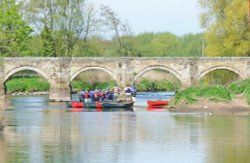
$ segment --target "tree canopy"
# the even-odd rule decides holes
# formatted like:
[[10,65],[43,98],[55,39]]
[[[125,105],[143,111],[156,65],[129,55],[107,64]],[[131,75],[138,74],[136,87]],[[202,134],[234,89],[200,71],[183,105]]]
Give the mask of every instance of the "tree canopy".
[[199,0],[201,6],[203,10],[200,18],[202,26],[206,28],[205,36],[206,44],[205,53],[209,56],[250,56],[250,26],[249,21],[248,0]]

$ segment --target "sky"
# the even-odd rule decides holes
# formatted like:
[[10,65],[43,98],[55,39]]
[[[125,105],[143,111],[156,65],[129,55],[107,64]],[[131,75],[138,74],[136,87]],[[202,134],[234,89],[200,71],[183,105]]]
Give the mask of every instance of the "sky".
[[118,14],[119,18],[123,21],[127,20],[127,21],[135,34],[146,32],[169,32],[173,33],[177,35],[182,35],[188,33],[198,33],[204,30],[200,27],[199,20],[199,14],[201,10],[199,7],[198,0],[94,0],[94,3],[98,5],[101,4],[108,5],[112,8],[114,12]]

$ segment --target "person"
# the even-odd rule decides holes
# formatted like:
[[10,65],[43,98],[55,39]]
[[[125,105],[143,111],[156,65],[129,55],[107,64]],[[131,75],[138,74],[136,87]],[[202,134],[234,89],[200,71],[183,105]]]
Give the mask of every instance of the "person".
[[131,96],[133,102],[136,102],[136,86],[134,86],[136,85],[132,86],[131,90],[132,94],[132,98]]
[[82,89],[79,93],[78,98],[79,96],[79,101],[82,102],[83,102],[84,98],[84,91]]
[[125,87],[124,91],[125,89],[126,101],[131,101],[131,88],[129,86]]
[[132,94],[132,97],[135,97],[136,95],[136,86],[134,86],[136,85],[132,86],[131,90]]
[[104,90],[102,90],[100,94],[100,101],[104,101],[106,96],[106,94]]
[[89,99],[89,92],[86,90],[84,94],[84,102],[90,102]]
[[113,89],[113,100],[115,101],[119,101],[119,98],[120,90],[116,85]]
[[99,90],[96,90],[94,93],[94,101],[99,101],[99,94],[100,96]]

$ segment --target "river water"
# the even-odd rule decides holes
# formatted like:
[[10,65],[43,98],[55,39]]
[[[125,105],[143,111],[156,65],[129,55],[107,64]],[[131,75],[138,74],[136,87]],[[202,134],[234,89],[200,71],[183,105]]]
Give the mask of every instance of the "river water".
[[217,116],[205,114],[191,113],[193,114],[171,113],[165,109],[157,109],[147,108],[145,104],[146,98],[157,98],[160,96],[155,96],[139,94],[134,109],[104,110],[85,110],[81,111],[66,109],[65,103],[52,103],[48,102],[48,96],[18,97],[12,97],[8,98],[8,106],[6,110],[6,117],[8,124],[0,134],[0,163],[41,163],[45,162],[54,163],[72,163],[76,162],[85,163],[169,163],[187,162],[190,163],[244,163],[250,161],[250,117],[246,116]]

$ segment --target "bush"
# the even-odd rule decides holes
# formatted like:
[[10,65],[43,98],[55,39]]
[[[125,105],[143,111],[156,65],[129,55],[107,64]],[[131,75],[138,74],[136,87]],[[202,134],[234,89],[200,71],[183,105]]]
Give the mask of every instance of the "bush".
[[137,90],[140,91],[169,91],[173,92],[179,89],[180,88],[180,84],[178,83],[173,83],[169,81],[165,80],[155,81],[144,79],[142,80],[138,83],[136,83]]
[[224,101],[230,101],[231,99],[231,95],[227,88],[220,86],[210,86],[208,87],[191,87],[176,93],[176,95],[174,99],[174,104],[178,104],[182,103],[187,104],[192,104],[198,101],[198,99],[203,97],[208,99],[210,101],[217,101],[215,102]]
[[5,83],[7,93],[20,92],[27,92],[44,91],[49,91],[50,86],[46,79],[37,77],[31,77],[27,78],[13,78],[9,80]]
[[92,84],[82,80],[83,81],[75,80],[71,83],[72,90],[77,91],[77,92],[81,90],[91,90],[100,89],[113,88],[116,84],[116,82],[115,81],[105,82],[95,82]]

